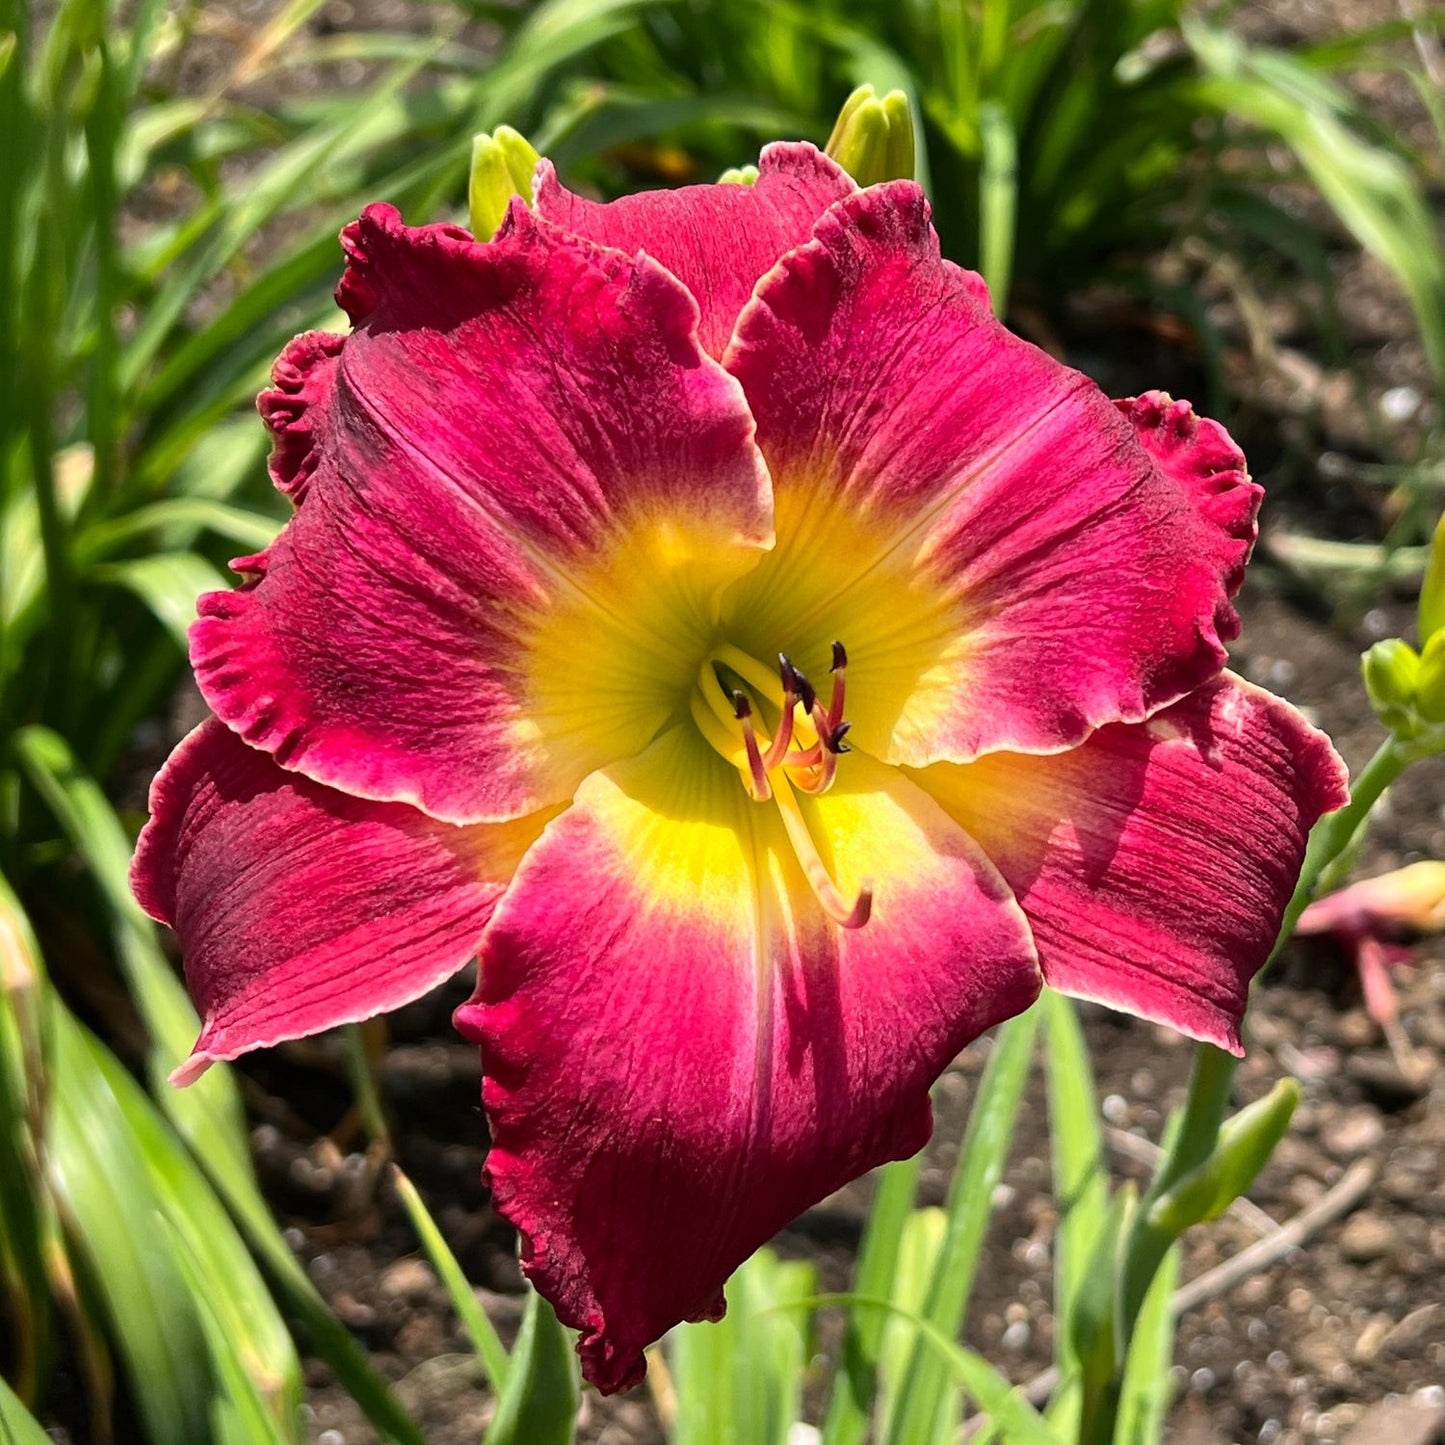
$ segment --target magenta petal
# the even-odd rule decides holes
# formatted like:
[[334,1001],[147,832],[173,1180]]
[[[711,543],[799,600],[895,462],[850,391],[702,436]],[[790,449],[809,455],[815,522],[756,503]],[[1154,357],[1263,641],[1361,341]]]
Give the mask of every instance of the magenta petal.
[[792,658],[826,658],[832,636],[848,646],[848,710],[857,744],[890,762],[968,761],[993,749],[1048,752],[1075,745],[1100,723],[1141,720],[1217,672],[1239,621],[1230,601],[1252,532],[1256,495],[1223,431],[1158,398],[1143,398],[1124,415],[1092,382],[1009,333],[990,313],[980,279],[941,259],[922,192],[899,181],[836,202],[816,227],[814,239],[782,258],[740,318],[725,364],[744,384],[774,485],[779,545],[741,586],[736,612],[751,630],[738,645],[786,650]]
[[984,1028],[1032,1003],[1039,981],[1024,918],[978,847],[902,774],[851,754],[826,797],[801,800],[804,818],[843,891],[851,897],[865,875],[875,884],[871,920],[844,930],[826,919],[792,856],[774,805],[749,802],[736,776],[684,725],[639,758],[589,778],[525,860],[484,937],[477,997],[457,1014],[458,1027],[481,1045],[493,1146],[487,1167],[499,1209],[523,1231],[523,1267],[565,1322],[580,1329],[584,1375],[605,1392],[626,1388],[643,1376],[643,1350],[678,1321],[719,1315],[725,1278],[754,1250],[799,1212],[875,1164],[917,1151],[930,1133],[929,1086],[959,1049]]
[[495,827],[458,828],[434,821],[406,806],[357,800],[287,772],[211,719],[182,741],[151,787],[151,819],[141,835],[132,869],[133,891],[147,913],[175,928],[183,948],[187,985],[205,1023],[185,1078],[208,1062],[395,1008],[421,995],[462,967],[475,953],[480,934],[517,861],[546,819],[541,817]]
[[273,386],[258,396],[257,408],[273,436],[273,447],[268,467],[275,486],[299,504],[319,460],[317,416],[330,398],[344,338],[336,333],[317,331],[300,334],[287,345],[272,370]]
[[1074,750],[1054,756],[992,755],[968,766],[938,765],[913,775],[983,846],[1014,890],[1033,927],[1046,982],[1066,992],[1118,1007],[1236,1052],[1249,983],[1268,956],[1299,873],[1308,832],[1318,818],[1348,801],[1347,774],[1329,742],[1288,704],[1226,673],[1143,724],[1105,726]]
[[[1250,478],[1243,452],[1219,423],[1196,415],[1189,403],[1156,391],[1114,402],[1117,409],[1133,423],[1140,441],[1161,470],[1187,494],[1207,524],[1199,540],[1212,548],[1211,564],[1218,571],[1230,596],[1237,594],[1258,533],[1257,518],[1264,489]],[[1233,621],[1220,632],[1229,641],[1238,633]]]
[[405,228],[391,207],[371,207],[346,237],[350,260],[341,295],[361,323],[342,344],[306,338],[289,347],[262,407],[278,437],[277,480],[307,499],[273,546],[244,565],[255,578],[234,592],[204,596],[190,642],[199,684],[214,712],[248,742],[312,778],[360,796],[406,802],[457,824],[511,818],[564,799],[588,771],[644,748],[672,712],[716,620],[716,598],[771,542],[771,494],[740,388],[693,340],[697,307],[682,285],[656,263],[597,248],[532,217],[519,203],[495,242],[482,246],[451,227]]
[[754,185],[698,185],[633,194],[605,204],[579,197],[561,186],[549,161],[539,167],[536,201],[538,213],[573,233],[631,254],[643,249],[674,273],[697,298],[701,311],[699,335],[704,351],[719,357],[727,345],[736,319],[758,282],[783,254],[807,239],[817,219],[832,203],[855,190],[853,182],[832,160],[808,143],[773,143],[763,150]]

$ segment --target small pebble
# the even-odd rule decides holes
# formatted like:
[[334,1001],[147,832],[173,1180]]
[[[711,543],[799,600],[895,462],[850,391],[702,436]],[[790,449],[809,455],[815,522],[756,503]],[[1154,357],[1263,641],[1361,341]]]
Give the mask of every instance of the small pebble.
[[1366,1211],[1355,1214],[1346,1224],[1339,1237],[1339,1247],[1344,1258],[1356,1263],[1366,1263],[1389,1257],[1395,1252],[1398,1241],[1397,1230],[1374,1213]]
[[1371,1149],[1380,1142],[1384,1135],[1384,1124],[1377,1110],[1365,1107],[1349,1110],[1322,1131],[1322,1142],[1330,1153],[1338,1157],[1351,1157]]
[[1435,1301],[1413,1310],[1392,1327],[1382,1339],[1380,1348],[1400,1354],[1408,1354],[1424,1343],[1435,1333],[1445,1334],[1445,1304]]
[[435,1274],[429,1265],[421,1259],[400,1259],[383,1271],[378,1281],[378,1289],[383,1296],[416,1302],[425,1299],[431,1292],[437,1282]]
[[1379,404],[1381,413],[1387,420],[1398,423],[1409,421],[1420,409],[1423,399],[1420,393],[1413,387],[1406,385],[1389,388],[1381,395]]

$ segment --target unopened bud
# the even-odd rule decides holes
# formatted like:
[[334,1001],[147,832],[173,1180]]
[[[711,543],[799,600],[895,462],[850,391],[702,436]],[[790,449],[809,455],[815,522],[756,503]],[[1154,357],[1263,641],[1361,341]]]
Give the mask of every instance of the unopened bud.
[[495,132],[478,134],[473,141],[469,186],[470,229],[478,240],[490,240],[500,226],[513,196],[520,194],[530,206],[532,197],[532,178],[540,156],[520,133],[508,126],[499,126]]
[[1395,732],[1409,731],[1421,670],[1421,658],[1410,645],[1397,637],[1377,642],[1362,656],[1362,673],[1364,684],[1374,710],[1384,724]]
[[727,169],[719,176],[718,183],[723,184],[753,185],[759,177],[759,168],[755,165],[745,165]]
[[893,90],[880,99],[871,83],[854,90],[842,106],[826,148],[827,153],[863,187],[895,179],[913,179],[915,166],[915,144],[912,118],[907,98],[901,90]]
[[1189,1172],[1154,1202],[1149,1212],[1149,1224],[1175,1236],[1193,1224],[1218,1217],[1250,1187],[1286,1131],[1301,1095],[1298,1083],[1292,1078],[1279,1081],[1269,1095],[1240,1111],[1220,1131],[1214,1150],[1202,1164]]

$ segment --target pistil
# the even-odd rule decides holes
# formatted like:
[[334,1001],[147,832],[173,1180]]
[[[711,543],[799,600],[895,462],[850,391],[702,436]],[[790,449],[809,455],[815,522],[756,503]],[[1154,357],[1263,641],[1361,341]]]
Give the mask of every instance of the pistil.
[[843,928],[856,929],[866,924],[871,914],[872,890],[870,883],[864,882],[851,906],[846,900],[831,876],[821,857],[785,775],[781,775],[774,794],[790,843],[809,883],[820,904],[831,919]]

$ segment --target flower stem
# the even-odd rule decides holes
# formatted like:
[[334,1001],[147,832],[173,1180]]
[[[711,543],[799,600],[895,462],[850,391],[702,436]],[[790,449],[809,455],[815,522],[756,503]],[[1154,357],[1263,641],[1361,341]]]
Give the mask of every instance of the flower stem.
[[[1186,1096],[1159,1168],[1139,1209],[1120,1265],[1116,1325],[1116,1376],[1091,1409],[1085,1409],[1079,1445],[1110,1445],[1114,1434],[1119,1388],[1127,1351],[1146,1293],[1175,1236],[1148,1223],[1149,1205],[1190,1170],[1202,1163],[1212,1153],[1228,1107],[1237,1060],[1210,1043],[1197,1046]],[[1297,884],[1285,911],[1269,961],[1274,961],[1290,937],[1304,909],[1317,894],[1335,888],[1349,868],[1376,803],[1416,755],[1391,734],[1353,781],[1350,800],[1344,807],[1322,818],[1311,831]]]

